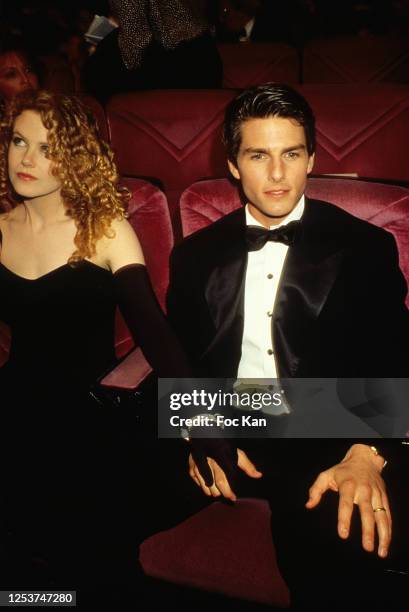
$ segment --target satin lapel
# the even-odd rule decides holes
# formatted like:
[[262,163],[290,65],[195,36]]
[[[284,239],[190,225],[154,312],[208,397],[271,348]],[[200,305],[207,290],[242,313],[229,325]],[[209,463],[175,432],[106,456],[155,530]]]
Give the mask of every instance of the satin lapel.
[[210,351],[228,335],[232,339],[232,350],[235,344],[241,343],[244,321],[244,291],[247,262],[247,252],[245,246],[245,213],[244,208],[231,216],[229,223],[223,230],[223,242],[222,247],[218,249],[217,256],[213,258],[214,263],[207,280],[205,295],[211,316],[214,322],[216,333],[209,346],[206,353]]
[[318,317],[334,283],[344,254],[344,247],[340,243],[335,228],[326,226],[322,213],[322,206],[306,199],[306,206],[296,244],[289,248],[281,277],[274,308],[273,329],[274,344],[280,377],[292,377],[296,375],[303,349],[308,343],[316,341],[315,328]]

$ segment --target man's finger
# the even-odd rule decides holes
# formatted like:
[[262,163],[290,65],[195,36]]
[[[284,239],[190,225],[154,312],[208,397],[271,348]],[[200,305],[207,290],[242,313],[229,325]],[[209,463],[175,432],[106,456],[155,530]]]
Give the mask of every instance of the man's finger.
[[260,472],[250,460],[244,451],[237,449],[238,455],[238,466],[250,477],[254,478],[258,478],[262,477],[262,472]]
[[[388,554],[390,544],[392,536],[392,519],[388,501],[386,495],[381,495],[381,502],[375,501],[372,504],[374,510],[379,509],[374,514],[375,523],[378,535],[378,555],[384,559]],[[384,507],[384,511],[380,509]]]
[[233,490],[232,490],[224,472],[213,459],[208,458],[208,466],[211,472],[212,484],[209,488],[206,483],[193,459],[192,462],[194,466],[193,470],[195,482],[198,482],[204,493],[208,496],[219,497],[222,495],[226,498],[236,502],[237,498]]
[[316,507],[319,503],[323,495],[329,488],[328,478],[327,474],[323,471],[317,478],[309,490],[309,498],[305,506],[309,509]]
[[231,488],[230,484],[225,474],[221,468],[214,462],[212,466],[214,473],[214,478],[215,486],[220,494],[224,496],[227,499],[229,499],[236,502],[237,498],[234,492]]
[[198,466],[195,466],[194,471],[194,480],[198,482],[202,490],[207,496],[211,496],[212,494],[210,489],[206,484],[197,467]]
[[193,470],[192,469],[189,473],[190,476],[197,486],[201,487],[200,481],[198,477],[195,474]]
[[338,533],[340,537],[345,539],[349,536],[351,520],[354,503],[355,487],[353,482],[349,481],[345,481],[341,486],[339,490],[338,522]]
[[374,550],[375,540],[375,513],[374,513],[371,501],[366,498],[359,500],[359,507],[361,519],[362,529],[362,544],[363,548],[369,552],[371,552]]

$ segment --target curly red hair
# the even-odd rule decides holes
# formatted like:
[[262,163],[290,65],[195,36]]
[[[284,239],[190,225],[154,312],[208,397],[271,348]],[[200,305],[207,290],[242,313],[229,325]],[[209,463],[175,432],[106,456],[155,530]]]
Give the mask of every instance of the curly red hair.
[[12,210],[22,200],[13,190],[8,177],[7,154],[15,120],[25,109],[37,112],[48,132],[47,137],[49,148],[47,156],[52,162],[52,174],[61,181],[61,197],[68,216],[72,217],[76,224],[77,230],[74,241],[76,249],[69,259],[70,264],[95,255],[97,242],[104,236],[113,237],[112,220],[126,217],[126,203],[130,196],[128,190],[119,186],[119,175],[113,159],[114,155],[109,145],[100,138],[94,114],[76,97],[58,94],[45,91],[28,91],[17,96],[6,105],[0,124],[0,209],[6,212]]

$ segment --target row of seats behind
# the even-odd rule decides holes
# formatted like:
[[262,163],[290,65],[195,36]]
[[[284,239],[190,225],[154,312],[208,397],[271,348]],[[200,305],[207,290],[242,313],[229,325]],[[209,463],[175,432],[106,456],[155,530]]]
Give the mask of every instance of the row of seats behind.
[[328,39],[310,40],[303,48],[298,49],[283,43],[241,43],[235,44],[219,43],[218,48],[223,62],[223,88],[245,88],[263,81],[274,80],[296,84],[300,83],[361,83],[382,82],[409,83],[409,39],[405,37],[377,36],[357,37],[350,36]]

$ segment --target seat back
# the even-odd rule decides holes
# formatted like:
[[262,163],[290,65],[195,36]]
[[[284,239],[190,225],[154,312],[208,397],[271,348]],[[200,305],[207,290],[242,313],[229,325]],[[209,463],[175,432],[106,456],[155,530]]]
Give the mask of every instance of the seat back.
[[[409,189],[404,187],[379,183],[360,181],[348,179],[327,179],[318,177],[309,179],[306,193],[310,198],[321,199],[336,205],[359,218],[369,222],[390,232],[394,235],[397,244],[399,255],[399,264],[409,286]],[[409,293],[405,301],[409,308]]]
[[89,95],[81,94],[77,94],[83,103],[91,110],[94,115],[98,125],[99,131],[101,138],[107,142],[109,141],[108,127],[107,123],[104,109],[100,103],[97,99]]
[[384,82],[409,83],[409,37],[373,36],[362,37],[356,36],[310,41],[304,48],[303,61],[303,83],[357,83]]
[[409,178],[406,151],[409,138],[409,85],[381,84],[370,84],[364,87],[354,84],[345,85],[309,85],[299,86],[299,90],[311,104],[317,119],[317,148],[314,174],[348,174],[359,177],[398,182],[407,182]]
[[221,128],[226,104],[237,94],[233,91],[221,90],[169,90],[165,91],[148,91],[114,96],[107,105],[107,116],[112,145],[121,176],[144,177],[159,183],[165,192],[168,200],[174,225],[178,228],[178,203],[181,192],[194,181],[212,176],[227,176],[227,170],[224,152],[221,142]]
[[[169,279],[169,258],[173,243],[173,233],[166,196],[158,188],[146,181],[139,179],[124,179],[120,182],[131,191],[132,197],[129,203],[128,214],[128,219],[135,231],[140,241],[153,288],[163,309],[165,305],[165,300]],[[118,310],[116,322],[116,353],[119,358],[130,350],[134,343],[122,317]]]
[[[409,189],[400,186],[349,179],[333,178],[309,178],[306,193],[310,198],[321,199],[336,205],[357,217],[383,228],[394,235],[399,253],[399,264],[409,285]],[[239,192],[233,183],[226,179],[201,181],[192,185],[182,194],[180,204],[183,233],[186,236],[206,226],[232,211],[241,206]],[[406,300],[409,306],[409,295]]]
[[219,43],[218,48],[223,64],[223,87],[242,89],[269,81],[292,83],[297,83],[299,79],[299,62],[296,49],[283,43],[257,43],[253,42],[248,44],[238,43]]
[[[107,107],[107,117],[111,140],[121,175],[133,177],[148,177],[161,185],[166,193],[177,238],[179,237],[178,204],[181,192],[195,181],[211,177],[227,177],[227,168],[221,138],[221,129],[226,105],[238,92],[233,90],[170,90],[139,92],[112,97]],[[297,87],[310,103],[317,117],[317,151],[314,173],[319,174],[348,174],[364,178],[404,182],[409,180],[406,158],[406,150],[409,139],[409,85],[371,84],[363,88],[358,85],[306,85]]]

